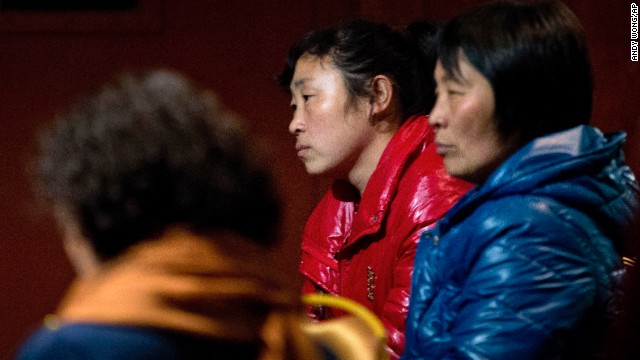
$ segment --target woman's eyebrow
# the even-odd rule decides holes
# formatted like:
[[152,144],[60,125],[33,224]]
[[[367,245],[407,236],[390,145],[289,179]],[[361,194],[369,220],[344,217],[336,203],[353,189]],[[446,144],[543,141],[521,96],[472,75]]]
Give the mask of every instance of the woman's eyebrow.
[[310,80],[310,78],[306,77],[308,78],[303,78],[294,80],[291,85],[291,90],[293,90],[303,85],[305,82]]

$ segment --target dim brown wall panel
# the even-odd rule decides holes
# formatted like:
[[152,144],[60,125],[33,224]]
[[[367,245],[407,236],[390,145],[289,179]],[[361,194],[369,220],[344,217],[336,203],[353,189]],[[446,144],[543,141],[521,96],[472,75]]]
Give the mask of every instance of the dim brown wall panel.
[[[200,0],[179,1],[141,0],[141,8],[132,14],[61,13],[57,15],[0,13],[0,155],[0,235],[0,284],[0,359],[8,359],[15,346],[40,323],[42,316],[52,311],[74,275],[64,255],[53,220],[32,198],[26,168],[36,130],[77,97],[121,71],[166,67],[180,71],[218,94],[223,103],[243,117],[268,149],[284,206],[282,243],[276,250],[282,257],[282,273],[294,285],[300,280],[297,271],[299,239],[306,218],[326,187],[327,181],[307,177],[293,150],[294,140],[286,130],[291,115],[288,95],[275,87],[272,78],[280,70],[288,45],[309,29],[342,21],[357,15],[398,25],[416,18],[447,19],[459,11],[481,1],[359,0],[292,1],[242,0],[229,2]],[[629,60],[629,3],[625,1],[593,1],[569,0],[569,4],[583,22],[588,36],[594,68],[596,86],[593,123],[607,131],[626,130],[629,134],[627,157],[636,172],[640,171],[640,100],[640,67]]]
[[0,295],[0,358],[8,358],[19,342],[40,323],[43,315],[52,311],[73,277],[73,272],[63,253],[58,232],[51,217],[34,203],[25,169],[36,130],[77,97],[120,72],[166,67],[181,71],[202,85],[215,91],[226,106],[245,118],[251,130],[260,135],[270,153],[284,205],[283,239],[277,251],[282,253],[283,276],[297,278],[298,238],[305,220],[318,197],[317,181],[309,179],[293,151],[294,141],[287,129],[290,113],[288,96],[274,85],[273,77],[281,68],[288,45],[303,32],[313,27],[316,20],[312,2],[296,1],[243,0],[230,2],[200,0],[180,2],[149,0],[144,3],[150,13],[126,17],[91,13],[33,14],[0,13],[0,125],[0,167],[0,220],[1,238],[0,283],[4,285]]

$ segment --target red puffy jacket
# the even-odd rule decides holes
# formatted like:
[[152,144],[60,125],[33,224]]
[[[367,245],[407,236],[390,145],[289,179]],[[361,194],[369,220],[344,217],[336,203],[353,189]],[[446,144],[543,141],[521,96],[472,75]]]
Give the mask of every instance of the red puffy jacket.
[[[405,321],[408,310],[409,293],[416,246],[422,232],[433,225],[460,197],[470,189],[470,184],[448,176],[444,169],[441,157],[436,154],[433,132],[425,116],[413,116],[404,123],[388,144],[361,197],[355,187],[342,181],[336,181],[316,207],[308,220],[303,233],[301,271],[305,278],[302,293],[322,291],[350,298],[364,305],[379,317],[388,330],[390,356],[396,360],[402,353],[405,341]],[[308,312],[318,320],[341,315],[338,311],[309,307]]]

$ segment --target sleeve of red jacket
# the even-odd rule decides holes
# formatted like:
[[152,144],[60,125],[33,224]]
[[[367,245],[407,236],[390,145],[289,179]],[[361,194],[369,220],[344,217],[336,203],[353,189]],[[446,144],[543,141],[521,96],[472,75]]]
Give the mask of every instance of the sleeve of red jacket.
[[405,325],[409,304],[409,297],[414,260],[418,240],[423,229],[416,231],[404,242],[396,263],[394,267],[394,286],[388,296],[383,308],[383,313],[380,319],[384,325],[388,334],[388,350],[392,359],[398,359],[402,353],[405,343]]
[[452,178],[441,170],[426,177],[420,182],[412,182],[419,185],[408,194],[414,200],[417,193],[422,195],[422,201],[412,201],[408,199],[400,198],[395,201],[402,201],[409,206],[405,212],[404,223],[397,228],[408,229],[397,255],[393,276],[393,286],[384,305],[381,320],[385,326],[388,333],[388,346],[392,359],[397,359],[403,353],[405,342],[406,318],[408,313],[411,282],[417,245],[422,233],[429,228],[433,227],[440,218],[470,189],[472,185],[461,180]]

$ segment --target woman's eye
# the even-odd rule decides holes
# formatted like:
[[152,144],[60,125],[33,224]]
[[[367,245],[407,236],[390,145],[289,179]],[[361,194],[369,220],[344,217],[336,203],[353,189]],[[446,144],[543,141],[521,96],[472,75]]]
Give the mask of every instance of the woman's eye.
[[446,88],[444,89],[437,89],[435,90],[435,94],[436,98],[443,94],[449,96],[459,95],[463,94],[463,92],[457,89]]
[[310,95],[302,95],[302,97],[305,102],[309,100],[308,99],[312,96]]

